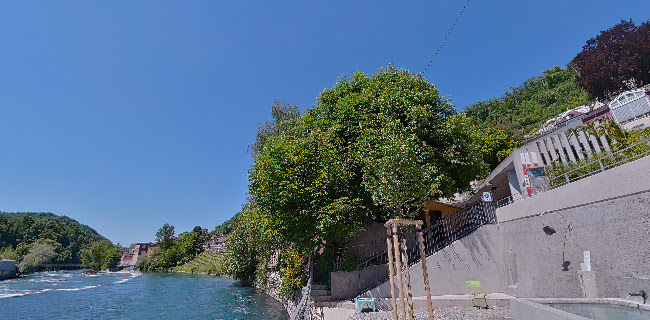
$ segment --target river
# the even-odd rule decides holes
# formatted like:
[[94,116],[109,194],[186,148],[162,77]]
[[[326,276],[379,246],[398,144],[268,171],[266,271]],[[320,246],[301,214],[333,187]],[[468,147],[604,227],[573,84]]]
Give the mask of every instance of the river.
[[81,270],[67,271],[38,272],[23,278],[0,281],[0,318],[4,320],[11,319],[200,319],[266,320],[288,319],[288,315],[280,303],[268,296],[257,292],[254,288],[239,286],[229,279],[205,275],[174,273],[151,273],[129,272],[99,273],[92,275],[84,275]]

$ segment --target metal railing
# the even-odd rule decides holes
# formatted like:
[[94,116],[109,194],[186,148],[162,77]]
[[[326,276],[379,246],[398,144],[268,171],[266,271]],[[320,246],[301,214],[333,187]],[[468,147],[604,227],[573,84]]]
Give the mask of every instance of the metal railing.
[[[425,252],[427,257],[435,253],[448,246],[454,242],[467,236],[482,226],[488,224],[496,224],[495,203],[491,202],[484,202],[480,200],[467,205],[457,212],[442,218],[435,222],[429,227],[422,230],[424,239]],[[408,264],[409,267],[417,263],[421,260],[417,239],[417,234],[412,227],[405,227],[400,230],[400,237],[405,239],[407,244]],[[387,249],[380,253],[366,260],[358,266],[359,270],[375,265],[387,264],[388,260]],[[370,285],[361,290],[361,295],[388,281],[388,277]]]
[[601,153],[588,162],[583,165],[553,177],[549,177],[550,189],[553,189],[607,170],[644,157],[650,155],[650,137],[618,151],[614,152]]

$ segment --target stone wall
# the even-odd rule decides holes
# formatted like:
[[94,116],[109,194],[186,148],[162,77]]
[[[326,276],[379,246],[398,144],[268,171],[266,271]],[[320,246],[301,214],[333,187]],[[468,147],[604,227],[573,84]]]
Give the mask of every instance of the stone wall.
[[369,267],[359,271],[349,272],[335,272],[331,273],[331,296],[333,300],[351,299],[359,295],[364,290],[379,282],[388,278],[388,266],[384,264]]

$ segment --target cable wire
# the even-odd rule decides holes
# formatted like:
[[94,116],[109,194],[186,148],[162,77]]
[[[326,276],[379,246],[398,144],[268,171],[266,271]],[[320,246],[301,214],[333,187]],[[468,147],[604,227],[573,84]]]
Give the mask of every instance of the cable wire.
[[471,0],[467,0],[464,6],[461,10],[458,16],[453,24],[442,42],[440,46],[429,63],[428,64],[424,69],[423,73],[426,72],[437,56],[447,40],[466,8],[470,1]]

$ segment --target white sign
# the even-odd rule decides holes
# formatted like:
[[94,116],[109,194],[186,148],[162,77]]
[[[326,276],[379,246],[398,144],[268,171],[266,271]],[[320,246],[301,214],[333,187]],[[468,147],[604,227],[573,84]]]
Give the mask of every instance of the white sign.
[[482,199],[485,202],[492,202],[493,200],[492,201],[492,196],[490,192],[483,192]]

